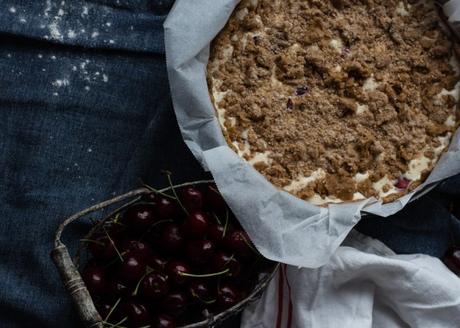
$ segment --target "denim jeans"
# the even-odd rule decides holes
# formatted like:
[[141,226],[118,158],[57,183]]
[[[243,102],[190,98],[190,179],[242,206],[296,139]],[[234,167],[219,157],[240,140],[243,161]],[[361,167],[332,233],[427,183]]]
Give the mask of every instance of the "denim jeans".
[[[83,208],[139,186],[139,179],[159,187],[167,184],[160,172],[165,169],[171,171],[176,182],[209,177],[201,169],[182,141],[171,105],[165,63],[162,24],[173,0],[57,0],[37,1],[3,0],[0,5],[0,167],[3,175],[0,183],[0,328],[32,327],[79,327],[78,320],[49,256],[55,229],[64,218]],[[428,201],[418,201],[393,218],[387,219],[370,218],[363,221],[358,229],[382,240],[399,252],[423,252],[438,256],[442,254],[451,237],[459,241],[459,226],[443,208],[444,195],[458,193],[460,183],[457,179],[441,191],[427,196]],[[74,224],[65,231],[65,242],[74,247],[91,222],[86,221]]]

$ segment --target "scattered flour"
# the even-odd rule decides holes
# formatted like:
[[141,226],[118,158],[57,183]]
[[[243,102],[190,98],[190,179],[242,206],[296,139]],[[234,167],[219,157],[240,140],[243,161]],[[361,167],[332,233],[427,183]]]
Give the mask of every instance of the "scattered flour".
[[97,38],[95,37],[99,36],[99,32],[97,31],[93,31],[95,32],[92,32],[91,37],[93,38]]
[[69,85],[70,83],[68,79],[59,79],[52,82],[52,84],[53,86],[58,88],[63,87],[65,87]]
[[88,15],[89,11],[87,6],[83,6],[81,16],[83,18]]
[[10,7],[9,10],[11,13],[16,13],[16,11],[17,11],[15,7]]
[[71,39],[75,38],[77,34],[72,30],[69,30],[67,34],[67,37]]

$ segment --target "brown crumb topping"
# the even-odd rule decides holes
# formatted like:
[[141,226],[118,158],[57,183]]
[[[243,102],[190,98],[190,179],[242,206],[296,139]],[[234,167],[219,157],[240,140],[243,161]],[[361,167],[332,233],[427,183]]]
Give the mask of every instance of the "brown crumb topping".
[[[208,70],[208,82],[211,90],[222,93],[222,99],[213,98],[215,106],[225,110],[225,135],[229,144],[249,161],[257,153],[267,153],[268,160],[252,161],[253,166],[277,187],[284,188],[301,177],[309,177],[320,168],[325,173],[322,177],[292,192],[303,199],[309,199],[315,195],[338,198],[344,201],[353,200],[355,193],[361,193],[364,197],[379,196],[373,184],[385,177],[394,182],[409,171],[411,161],[423,155],[432,160],[419,179],[425,178],[439,157],[434,150],[440,146],[439,138],[453,132],[458,124],[455,97],[444,91],[453,89],[459,79],[450,62],[454,53],[451,38],[441,25],[435,8],[416,1],[374,0],[359,1],[343,0],[276,1],[270,0],[244,0],[237,8],[226,26],[213,43]],[[386,201],[394,200],[419,185],[421,181],[411,181],[408,187],[394,195],[386,197]],[[370,175],[364,182],[354,179],[358,173]],[[381,188],[384,194],[394,187],[387,184]],[[453,116],[454,124],[446,124]]]

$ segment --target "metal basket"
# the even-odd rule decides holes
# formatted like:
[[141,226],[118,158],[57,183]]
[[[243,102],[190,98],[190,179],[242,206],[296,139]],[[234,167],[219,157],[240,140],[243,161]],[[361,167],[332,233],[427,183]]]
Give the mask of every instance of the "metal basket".
[[[51,253],[51,257],[57,268],[64,286],[68,291],[83,323],[85,327],[100,328],[105,327],[104,322],[99,314],[80,274],[78,269],[81,247],[79,248],[73,260],[66,246],[61,240],[64,229],[70,224],[95,212],[106,210],[113,205],[123,203],[123,204],[114,210],[90,230],[85,239],[90,239],[93,234],[104,224],[109,223],[114,216],[121,212],[128,206],[136,202],[144,195],[155,193],[156,192],[146,188],[137,189],[92,206],[73,215],[64,220],[59,226],[55,234],[54,247]],[[277,271],[279,264],[275,264],[270,272],[262,277],[255,287],[247,297],[237,304],[221,313],[214,315],[210,315],[206,320],[180,327],[185,328],[213,327],[221,323],[230,317],[243,310],[246,305],[258,299],[266,287]],[[174,186],[179,188],[185,186],[209,183],[214,181],[197,181]],[[158,191],[165,192],[169,191],[174,187],[170,187]]]

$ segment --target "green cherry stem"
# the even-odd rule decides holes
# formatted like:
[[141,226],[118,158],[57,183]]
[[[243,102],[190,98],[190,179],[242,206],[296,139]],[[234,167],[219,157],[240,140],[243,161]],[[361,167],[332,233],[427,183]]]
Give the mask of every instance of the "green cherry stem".
[[180,200],[176,192],[175,187],[172,183],[171,176],[171,172],[167,171],[164,171],[165,175],[166,174],[168,182],[173,193],[177,201],[180,206],[184,211],[188,216],[189,214],[188,212]]
[[199,278],[205,278],[219,276],[227,274],[230,270],[231,269],[226,269],[226,270],[219,272],[207,274],[193,274],[181,272],[178,272],[179,275],[188,277]]
[[121,261],[122,262],[124,262],[124,260],[121,254],[116,246],[116,245],[105,228],[106,227],[102,227],[109,240],[113,246],[115,250]]
[[159,194],[167,198],[175,200],[176,199],[175,197],[168,194],[164,192],[162,192],[145,183],[144,182],[142,179],[139,179],[142,186],[157,194]]
[[111,309],[104,320],[105,321],[107,322],[109,318],[112,314],[113,312],[119,304],[121,302],[121,298],[120,297],[112,307]]
[[228,226],[229,218],[229,212],[227,208],[226,210],[226,214],[225,221],[224,230],[222,236],[223,237],[227,236],[226,235],[227,230]]
[[213,214],[212,212],[213,216],[216,220],[218,224],[218,225],[222,225],[222,224],[220,220],[217,215],[213,212]]

